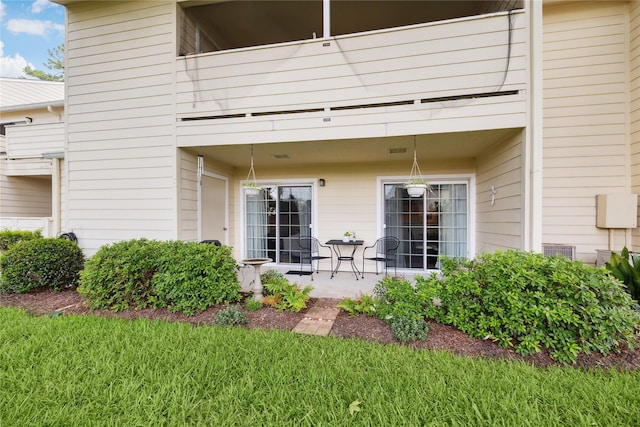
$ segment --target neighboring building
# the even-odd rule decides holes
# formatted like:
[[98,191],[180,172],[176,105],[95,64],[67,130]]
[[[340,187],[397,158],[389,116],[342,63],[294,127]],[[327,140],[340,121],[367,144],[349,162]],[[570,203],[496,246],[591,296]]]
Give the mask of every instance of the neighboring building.
[[[640,193],[640,8],[638,2],[492,1],[127,1],[119,2],[58,0],[66,7],[66,117],[62,228],[74,232],[88,255],[106,243],[138,237],[191,240],[217,239],[233,247],[236,258],[269,256],[283,269],[297,262],[297,236],[310,234],[325,242],[351,229],[369,244],[385,234],[401,239],[398,271],[423,272],[436,267],[438,255],[471,256],[481,252],[512,248],[540,251],[547,243],[575,247],[578,258],[594,263],[597,249],[640,248],[639,228],[614,229],[596,228],[596,195]],[[419,166],[433,188],[425,197],[411,198],[404,188],[412,166],[415,143]],[[257,197],[248,197],[241,186],[248,178],[252,153],[258,183],[266,189]]]
[[61,189],[65,144],[64,125],[62,118],[64,114],[64,83],[24,79],[0,78],[0,228],[36,230],[40,228],[45,236],[60,235]]

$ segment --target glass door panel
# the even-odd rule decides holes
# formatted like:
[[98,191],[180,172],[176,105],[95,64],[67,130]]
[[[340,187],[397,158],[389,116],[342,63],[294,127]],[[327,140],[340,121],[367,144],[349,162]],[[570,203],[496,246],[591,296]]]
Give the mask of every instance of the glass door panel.
[[247,257],[268,257],[279,263],[298,263],[300,259],[300,250],[298,244],[299,236],[309,236],[312,213],[311,206],[311,186],[282,186],[272,185],[263,187],[263,191],[256,197],[245,196],[246,215]]
[[385,203],[384,207],[385,229],[386,235],[397,237],[400,241],[398,252],[398,267],[402,268],[423,270],[439,268],[438,257],[441,255],[466,257],[468,236],[468,199],[466,182],[457,184],[432,184],[431,191],[420,197],[410,197],[402,184],[384,184]]

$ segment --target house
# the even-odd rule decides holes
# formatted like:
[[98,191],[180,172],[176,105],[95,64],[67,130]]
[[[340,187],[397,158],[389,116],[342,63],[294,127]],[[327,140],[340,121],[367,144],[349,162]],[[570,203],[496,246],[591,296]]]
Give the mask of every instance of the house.
[[62,166],[65,148],[64,124],[62,120],[64,113],[64,83],[24,79],[0,78],[0,229],[42,230],[44,236],[60,235]]
[[[640,189],[640,3],[633,1],[335,1],[126,1],[118,2],[54,0],[66,7],[65,153],[62,166],[62,229],[72,230],[88,255],[109,242],[140,237],[194,241],[216,239],[233,247],[235,258],[270,257],[275,267],[290,268],[299,261],[298,236],[313,235],[323,243],[352,230],[369,245],[385,234],[399,238],[398,271],[419,273],[437,268],[438,255],[467,256],[500,249],[565,250],[592,264],[599,249],[640,248],[636,197]],[[432,187],[424,196],[410,198],[404,185],[411,177],[414,158]],[[249,196],[242,185],[254,179],[263,189],[258,196]]]

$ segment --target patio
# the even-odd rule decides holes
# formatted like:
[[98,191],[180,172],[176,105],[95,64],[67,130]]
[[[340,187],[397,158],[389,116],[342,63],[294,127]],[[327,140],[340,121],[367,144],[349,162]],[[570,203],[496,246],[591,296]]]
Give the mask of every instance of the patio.
[[[377,275],[373,272],[366,272],[363,279],[360,275],[357,281],[354,274],[345,264],[331,279],[331,271],[327,270],[322,270],[318,273],[313,273],[313,282],[310,275],[285,274],[285,277],[292,283],[296,283],[302,286],[311,285],[313,289],[310,294],[311,297],[320,298],[336,298],[340,299],[348,297],[355,298],[363,294],[371,294],[376,283],[385,277],[383,272]],[[242,287],[242,291],[247,292],[251,290],[254,278],[254,268],[250,266],[244,266],[240,268],[238,275]],[[288,270],[275,267],[273,269],[284,274]],[[413,279],[414,274],[412,273],[402,275],[408,279]],[[267,265],[260,270],[264,272],[272,268]],[[393,274],[393,268],[388,273]],[[401,275],[399,271],[397,275]]]

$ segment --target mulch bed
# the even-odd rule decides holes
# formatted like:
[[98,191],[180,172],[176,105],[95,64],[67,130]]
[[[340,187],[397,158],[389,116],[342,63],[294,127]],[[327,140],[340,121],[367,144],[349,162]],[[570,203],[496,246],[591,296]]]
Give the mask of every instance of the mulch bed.
[[[501,347],[492,341],[473,338],[453,327],[430,321],[430,329],[426,339],[408,344],[402,344],[395,340],[388,324],[377,318],[369,316],[350,317],[346,312],[341,310],[332,328],[330,336],[366,340],[388,345],[405,345],[417,350],[422,349],[447,351],[459,355],[495,359],[523,360],[537,367],[545,367],[559,365],[546,352],[524,357],[517,354],[511,349]],[[216,314],[223,306],[212,307],[193,316],[189,316],[179,313],[172,313],[165,309],[145,309],[117,312],[106,310],[91,310],[77,292],[71,289],[60,292],[44,289],[25,294],[12,294],[0,295],[0,306],[11,306],[21,308],[34,315],[49,315],[57,311],[66,314],[89,314],[130,319],[142,318],[186,322],[195,325],[213,324]],[[242,304],[240,308],[247,318],[246,328],[292,330],[305,316],[306,310],[297,313],[289,312],[280,312],[271,307],[265,306],[256,312],[249,312]],[[624,348],[620,352],[604,356],[600,354],[580,355],[574,367],[585,369],[599,368],[628,370],[640,368],[640,339],[634,351]],[[312,298],[308,304],[308,308],[314,305],[335,306],[340,300]]]

